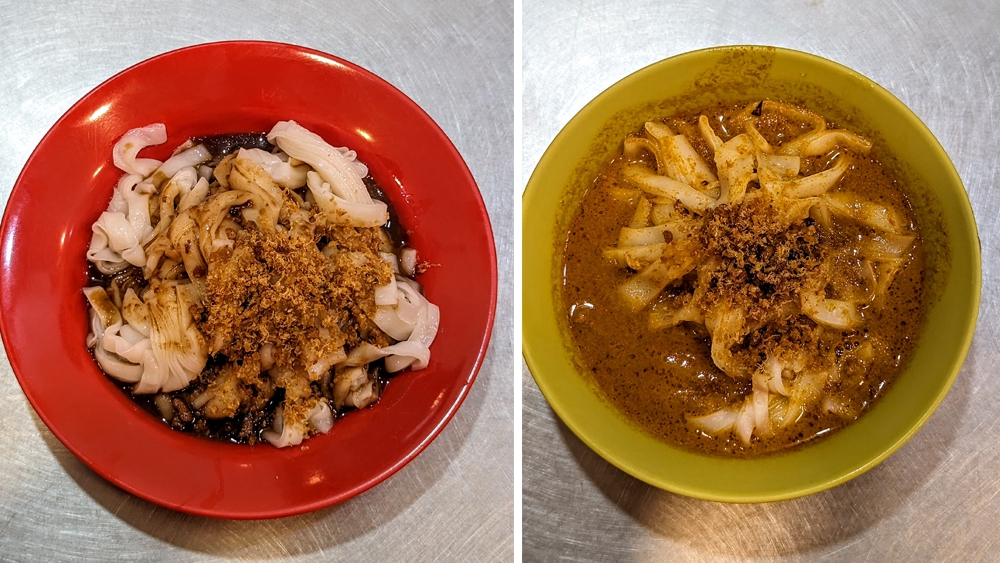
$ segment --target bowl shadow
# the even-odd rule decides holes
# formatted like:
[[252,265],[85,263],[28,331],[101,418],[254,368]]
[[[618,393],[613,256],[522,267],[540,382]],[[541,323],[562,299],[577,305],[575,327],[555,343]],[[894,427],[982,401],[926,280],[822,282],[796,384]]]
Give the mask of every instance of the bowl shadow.
[[459,455],[482,411],[490,382],[487,373],[481,373],[478,384],[472,386],[460,409],[438,437],[419,455],[389,478],[354,498],[310,513],[268,520],[227,520],[188,514],[165,508],[135,496],[117,487],[92,470],[70,452],[52,433],[33,410],[29,408],[34,422],[47,446],[70,477],[95,501],[111,515],[144,534],[183,549],[208,555],[236,557],[251,560],[259,560],[300,555],[323,551],[355,540],[387,524],[409,508],[437,483],[447,470],[450,461]]
[[[759,558],[806,554],[844,543],[888,518],[928,481],[945,458],[950,445],[955,441],[971,395],[970,378],[959,376],[938,411],[948,411],[948,416],[933,416],[923,428],[897,452],[866,473],[831,489],[797,499],[759,504],[733,504],[700,500],[661,490],[622,472],[592,451],[553,413],[561,437],[578,465],[605,497],[622,512],[653,534],[702,553]],[[974,356],[975,342],[969,355]]]

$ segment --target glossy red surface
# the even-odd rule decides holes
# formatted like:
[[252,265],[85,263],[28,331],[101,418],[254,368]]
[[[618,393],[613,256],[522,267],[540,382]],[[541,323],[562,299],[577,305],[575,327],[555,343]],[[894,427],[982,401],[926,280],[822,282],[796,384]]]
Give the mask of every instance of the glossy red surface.
[[[30,403],[59,440],[93,470],[127,491],[161,505],[189,513],[228,518],[267,518],[307,512],[348,499],[384,480],[422,451],[449,421],[465,397],[485,355],[493,322],[497,285],[496,256],[488,216],[475,182],[458,152],[437,125],[406,96],[370,72],[332,56],[296,46],[257,42],[226,42],[189,47],[147,60],[107,80],[71,108],[50,130],[29,159],[13,189],[3,218],[0,263],[0,329],[11,365]],[[397,375],[375,407],[352,413],[339,420],[330,433],[304,442],[305,447],[277,449],[268,445],[242,446],[211,441],[176,432],[140,409],[101,372],[86,349],[85,256],[93,222],[105,208],[120,173],[111,160],[112,145],[128,129],[156,122],[166,123],[169,141],[142,154],[161,159],[189,136],[246,131],[265,131],[282,119],[294,119],[335,145],[354,148],[396,208],[422,260],[440,265],[419,276],[429,299],[441,306],[441,324],[428,369]]]

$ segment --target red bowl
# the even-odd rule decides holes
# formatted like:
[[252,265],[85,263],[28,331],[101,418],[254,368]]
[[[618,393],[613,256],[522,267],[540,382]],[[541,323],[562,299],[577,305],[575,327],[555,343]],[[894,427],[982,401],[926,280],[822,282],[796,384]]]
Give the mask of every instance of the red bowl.
[[[242,41],[198,45],[160,55],[121,72],[86,95],[51,128],[30,157],[14,187],[3,218],[0,281],[0,330],[13,371],[36,412],[59,440],[88,466],[121,488],[160,505],[188,513],[227,518],[261,518],[285,516],[318,509],[348,499],[386,479],[421,452],[445,426],[463,401],[484,358],[494,317],[497,286],[496,256],[490,223],[480,193],[464,161],[441,129],[413,101],[374,74],[334,56],[292,45]],[[293,119],[335,145],[354,148],[388,196],[421,259],[438,265],[419,277],[429,299],[440,306],[441,323],[428,368],[395,376],[376,406],[351,413],[337,421],[332,431],[292,448],[236,445],[203,439],[171,430],[132,402],[96,365],[84,343],[88,328],[83,288],[86,278],[85,256],[93,222],[106,207],[120,172],[112,163],[111,147],[126,130],[156,122],[166,123],[169,140],[146,153],[161,160],[187,137],[229,132],[268,131],[275,121]]]

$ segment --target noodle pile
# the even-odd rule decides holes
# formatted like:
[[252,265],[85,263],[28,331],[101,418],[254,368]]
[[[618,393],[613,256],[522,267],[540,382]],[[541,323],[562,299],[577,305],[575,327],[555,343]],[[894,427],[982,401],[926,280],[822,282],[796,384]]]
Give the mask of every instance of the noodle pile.
[[[865,157],[871,151],[871,142],[845,129],[829,129],[824,117],[799,106],[769,100],[748,105],[719,133],[705,114],[699,117],[697,130],[715,163],[711,168],[685,135],[675,133],[663,122],[647,122],[640,134],[625,139],[620,176],[627,187],[618,187],[620,200],[639,201],[629,224],[620,230],[617,245],[603,249],[604,257],[632,273],[617,291],[632,312],[646,311],[650,328],[662,330],[684,323],[708,334],[712,363],[731,378],[751,382],[748,394],[720,409],[687,419],[697,429],[714,437],[735,434],[745,446],[791,425],[812,408],[835,409],[836,405],[823,403],[823,387],[837,380],[846,362],[871,362],[876,353],[864,327],[866,312],[881,306],[894,277],[905,267],[917,234],[905,211],[855,192],[836,189],[852,168],[852,159]],[[759,131],[762,121],[783,123],[796,133],[768,139]],[[807,158],[818,172],[803,175]]]
[[101,368],[112,378],[131,384],[134,395],[155,394],[155,403],[165,419],[179,429],[195,418],[190,411],[210,420],[240,419],[242,440],[254,443],[256,427],[270,425],[259,435],[277,447],[296,445],[311,434],[329,432],[336,414],[348,408],[363,408],[377,400],[380,388],[376,372],[426,368],[439,320],[439,309],[422,295],[421,287],[412,278],[418,268],[414,248],[397,248],[384,228],[389,218],[387,204],[372,198],[363,182],[369,171],[352,150],[334,147],[292,121],[278,122],[266,137],[275,149],[244,148],[218,159],[204,145],[188,140],[165,162],[137,157],[142,148],[166,142],[166,128],[160,123],[130,131],[114,146],[114,164],[124,172],[105,211],[94,224],[88,259],[111,282],[83,290],[90,304],[91,328],[88,344]]

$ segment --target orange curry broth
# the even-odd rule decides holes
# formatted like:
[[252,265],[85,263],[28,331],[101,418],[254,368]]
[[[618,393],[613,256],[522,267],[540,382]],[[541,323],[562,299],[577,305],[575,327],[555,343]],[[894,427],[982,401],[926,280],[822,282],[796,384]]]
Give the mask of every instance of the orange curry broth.
[[[603,167],[572,218],[563,253],[562,300],[573,346],[584,369],[607,398],[626,418],[662,441],[701,453],[729,457],[752,457],[791,448],[830,434],[863,414],[889,387],[907,363],[924,317],[923,246],[919,235],[910,250],[908,263],[896,276],[879,309],[865,309],[863,324],[856,330],[842,333],[824,328],[830,347],[853,349],[866,340],[874,344],[875,356],[871,362],[845,361],[841,367],[839,381],[828,381],[823,392],[848,406],[851,416],[824,412],[821,398],[796,422],[764,439],[754,436],[747,447],[732,432],[712,437],[689,424],[686,418],[708,414],[727,405],[740,404],[751,391],[751,379],[735,380],[711,363],[709,335],[703,326],[684,322],[673,328],[652,330],[648,323],[649,307],[637,313],[628,309],[618,294],[618,287],[634,274],[603,257],[602,250],[616,245],[620,228],[628,224],[639,198],[622,198],[620,188],[633,188],[617,175],[625,161],[621,155]],[[868,156],[852,155],[853,166],[833,189],[858,193],[876,203],[887,204],[902,212],[915,228],[916,224],[908,199],[889,172],[875,157],[877,146]],[[664,119],[675,132],[684,134],[715,173],[712,154],[696,128],[699,114],[705,113],[724,142],[739,132],[724,128],[746,104],[716,106]],[[801,133],[804,129],[781,118],[761,119],[757,127],[771,143],[780,143]],[[834,226],[842,231],[831,236],[835,244],[849,244],[860,227],[835,219]],[[802,171],[806,176],[828,167],[829,157],[803,158]],[[659,299],[668,299],[683,291],[683,283],[665,289]]]

